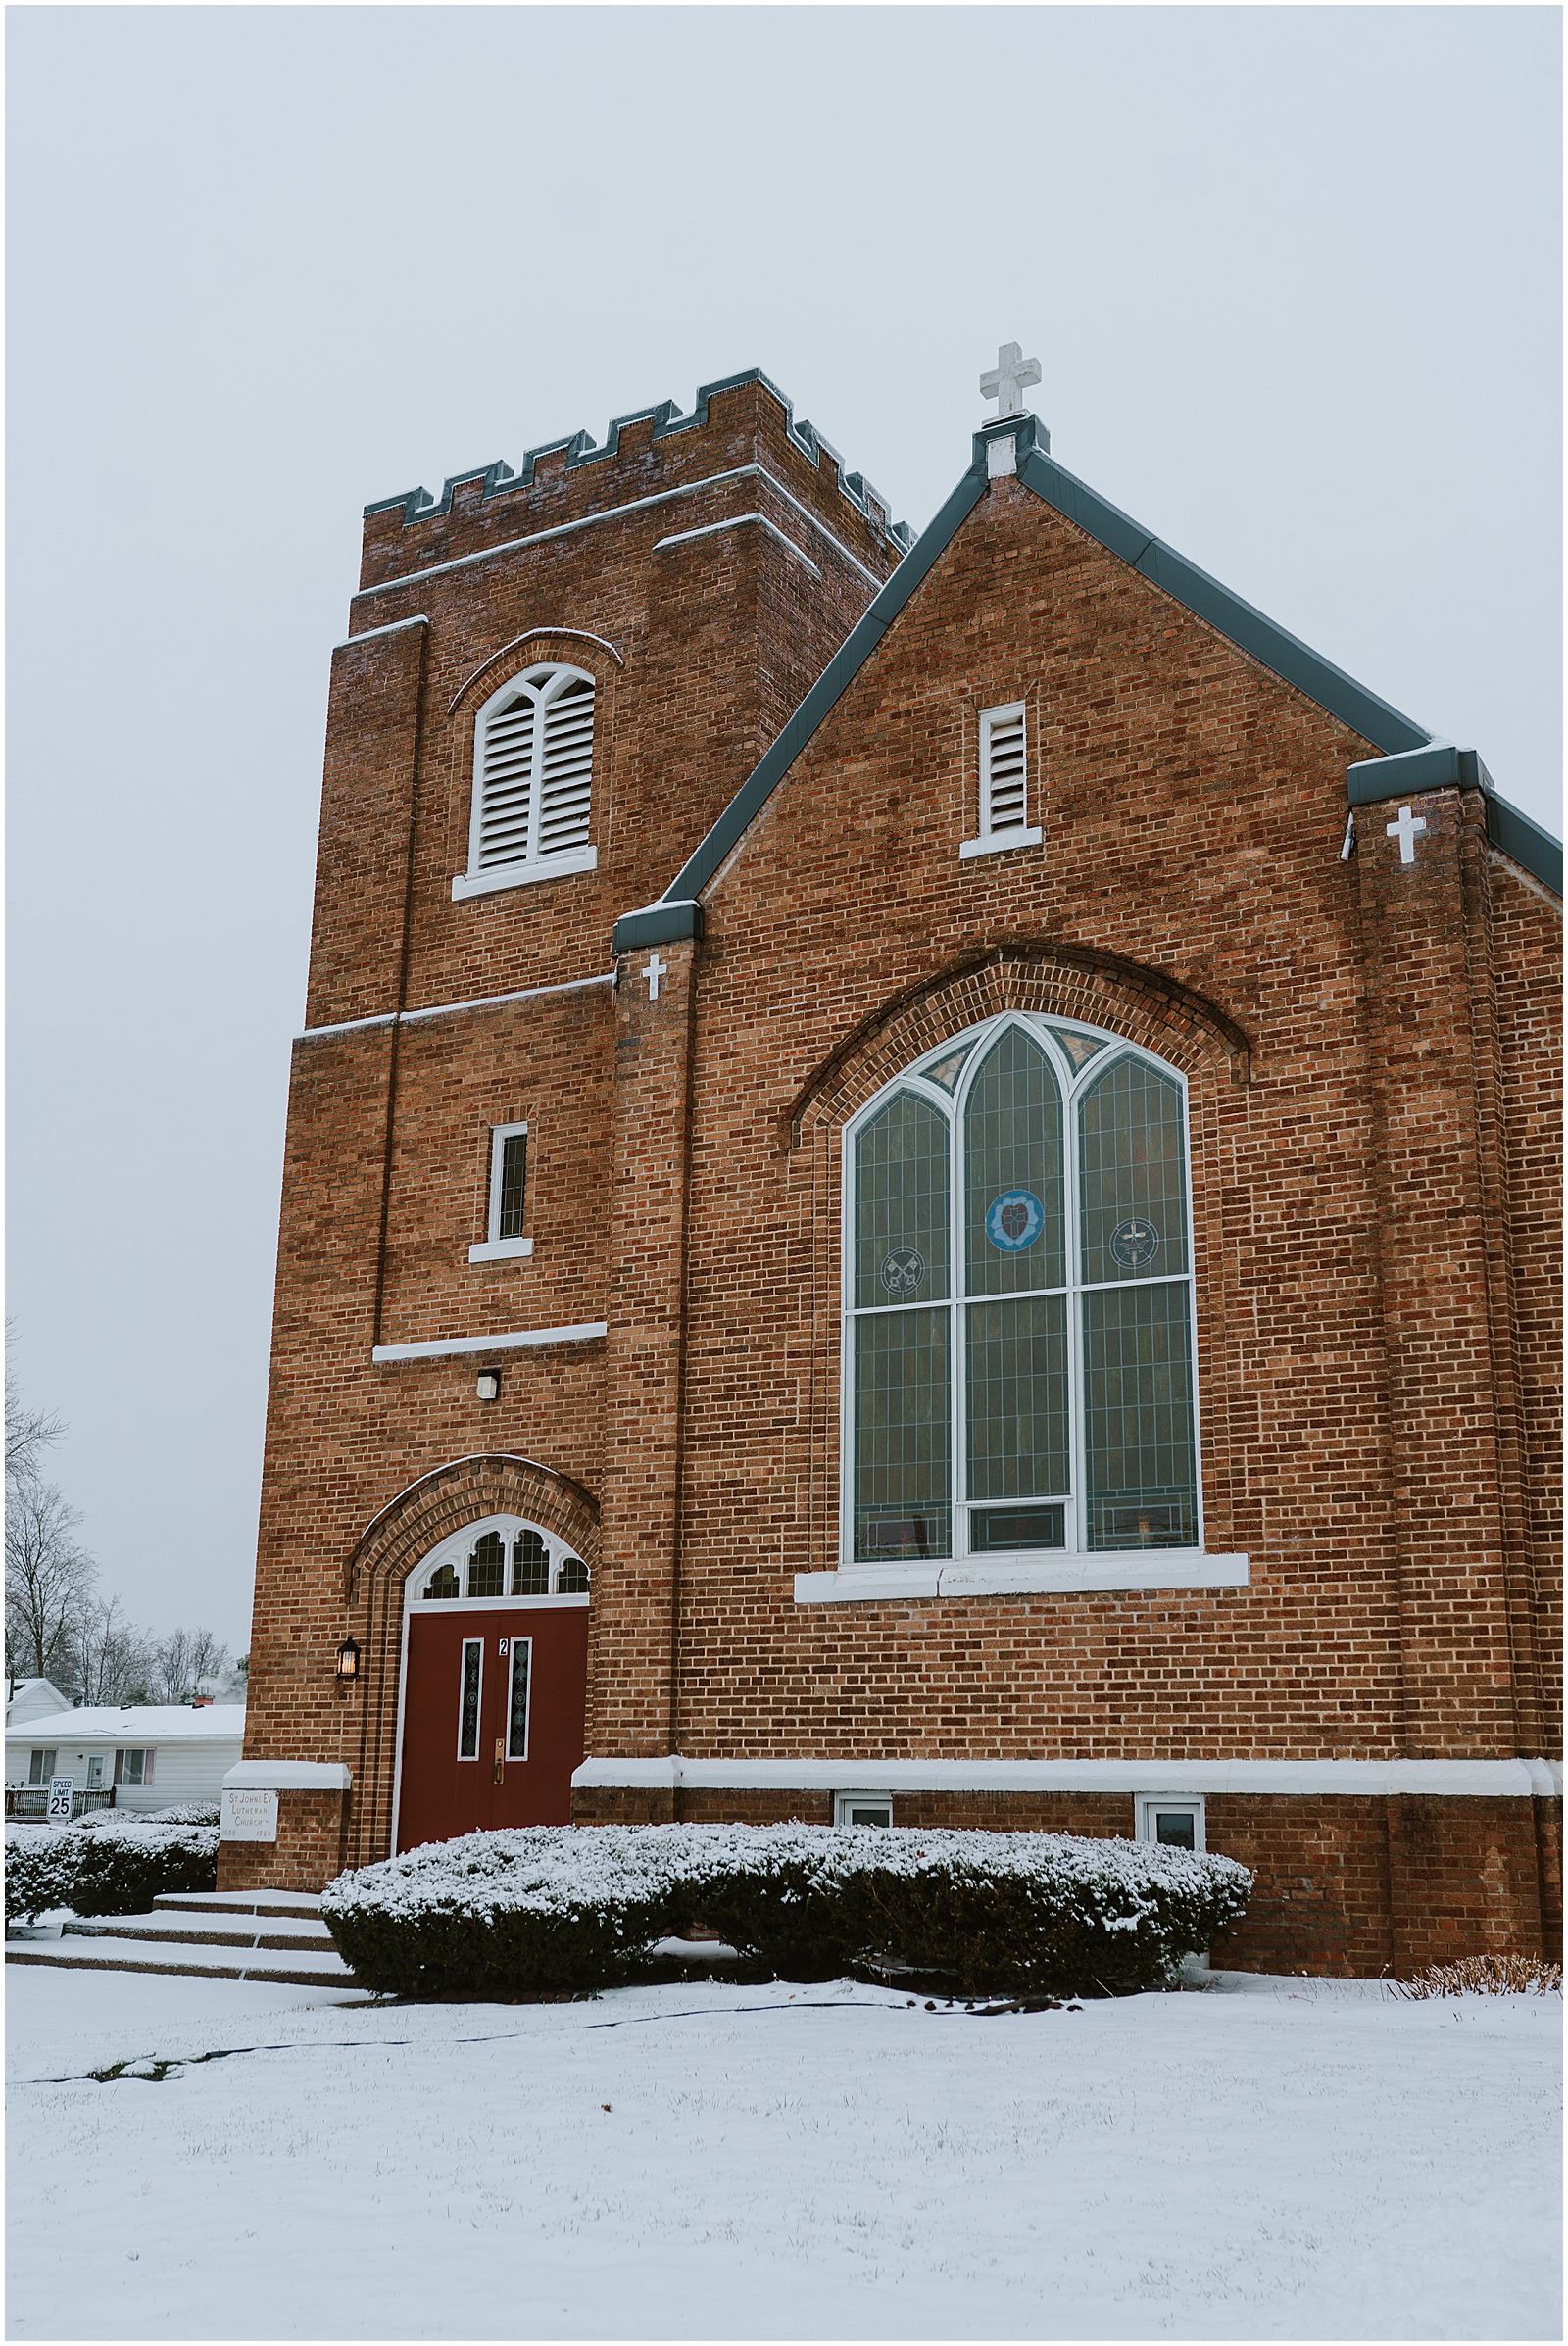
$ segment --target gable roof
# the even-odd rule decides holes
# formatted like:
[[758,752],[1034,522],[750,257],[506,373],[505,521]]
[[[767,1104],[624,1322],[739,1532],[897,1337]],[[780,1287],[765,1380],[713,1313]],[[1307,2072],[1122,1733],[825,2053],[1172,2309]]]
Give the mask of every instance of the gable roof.
[[213,1704],[196,1707],[189,1705],[81,1706],[8,1725],[6,1742],[41,1743],[51,1738],[58,1746],[67,1740],[150,1744],[173,1741],[243,1741],[245,1704]]
[[[657,904],[620,916],[613,929],[614,954],[702,932],[700,897],[774,790],[870,657],[984,494],[990,475],[989,444],[1011,437],[1015,443],[1017,477],[1023,486],[1245,653],[1374,745],[1391,763],[1386,787],[1379,787],[1382,759],[1361,761],[1349,769],[1352,806],[1416,788],[1480,787],[1488,796],[1488,837],[1560,896],[1562,845],[1498,796],[1475,753],[1436,743],[1430,733],[1102,498],[1050,457],[1049,434],[1031,414],[996,419],[974,434],[971,464],[931,522],[900,563],[725,809]],[[1417,758],[1432,759],[1432,779],[1416,780]]]

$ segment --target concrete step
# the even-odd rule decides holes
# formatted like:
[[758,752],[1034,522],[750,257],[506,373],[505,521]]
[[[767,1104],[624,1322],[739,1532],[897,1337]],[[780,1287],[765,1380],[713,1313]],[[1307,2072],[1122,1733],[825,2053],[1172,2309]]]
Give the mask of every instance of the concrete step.
[[6,1961],[10,1964],[122,1972],[154,1973],[304,1985],[354,1987],[354,1975],[334,1949],[287,1952],[238,1949],[220,1943],[62,1933],[60,1939],[7,1940]]
[[331,1934],[321,1921],[308,1917],[283,1918],[227,1913],[194,1914],[161,1909],[145,1914],[74,1920],[63,1924],[63,1937],[121,1937],[164,1943],[313,1951],[332,1948]]
[[246,1892],[175,1892],[156,1894],[153,1905],[156,1910],[197,1914],[246,1914],[307,1917],[319,1914],[320,1898],[319,1892],[274,1891]]

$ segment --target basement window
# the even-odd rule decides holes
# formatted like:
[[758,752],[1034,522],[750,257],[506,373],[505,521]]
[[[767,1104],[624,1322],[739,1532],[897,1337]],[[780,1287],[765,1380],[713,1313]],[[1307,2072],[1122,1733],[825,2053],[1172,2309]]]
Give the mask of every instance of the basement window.
[[1138,1795],[1136,1801],[1136,1838],[1201,1853],[1206,1849],[1204,1824],[1204,1803],[1201,1796],[1173,1795]]
[[877,1793],[840,1792],[834,1795],[834,1826],[854,1827],[890,1828],[892,1824],[892,1804],[891,1795]]

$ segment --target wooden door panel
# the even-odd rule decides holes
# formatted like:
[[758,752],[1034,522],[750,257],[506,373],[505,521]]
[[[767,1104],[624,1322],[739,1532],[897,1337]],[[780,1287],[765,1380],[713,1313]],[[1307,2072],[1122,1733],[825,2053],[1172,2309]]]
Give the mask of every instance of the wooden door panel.
[[[416,1611],[410,1613],[397,1843],[400,1850],[493,1827],[569,1823],[571,1774],[583,1757],[588,1608],[580,1604]],[[527,1758],[518,1762],[508,1755],[511,1642],[515,1638],[529,1644]],[[482,1643],[482,1669],[476,1756],[459,1756],[460,1723],[465,1643]],[[503,1753],[497,1782],[497,1741]]]

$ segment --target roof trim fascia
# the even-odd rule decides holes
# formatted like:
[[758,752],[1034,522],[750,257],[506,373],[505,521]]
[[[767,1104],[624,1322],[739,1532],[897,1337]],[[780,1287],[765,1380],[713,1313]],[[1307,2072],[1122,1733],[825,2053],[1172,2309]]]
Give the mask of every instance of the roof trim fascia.
[[1475,750],[1438,743],[1404,755],[1353,763],[1348,773],[1348,802],[1351,808],[1448,788],[1480,790],[1484,795],[1488,841],[1559,898],[1563,895],[1563,845],[1497,793],[1490,773]]
[[[1478,755],[1433,744],[1431,734],[1112,506],[1049,457],[1050,435],[1031,414],[995,419],[974,435],[971,464],[931,523],[911,548],[659,903],[621,916],[613,930],[613,953],[702,933],[700,898],[795,760],[818,729],[987,490],[990,442],[1010,437],[1015,445],[1017,476],[1026,488],[1246,654],[1386,754],[1350,766],[1352,805],[1413,788],[1411,758],[1469,761],[1450,783],[1426,782],[1421,787],[1479,787],[1486,793],[1489,839],[1544,884],[1561,894],[1561,845],[1498,796]],[[1402,778],[1389,778],[1396,760]]]
[[1019,478],[1036,496],[1130,565],[1237,647],[1387,754],[1398,754],[1426,747],[1431,734],[1095,493],[1036,446],[1019,449]]
[[791,765],[835,706],[986,490],[984,452],[977,466],[971,465],[930,524],[880,590],[764,755],[655,907],[645,907],[617,919],[612,942],[614,955],[695,931],[690,927],[652,930],[653,912],[694,904]]

